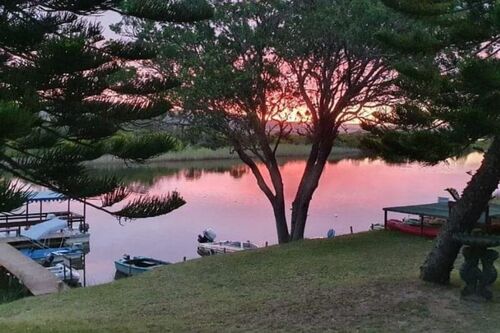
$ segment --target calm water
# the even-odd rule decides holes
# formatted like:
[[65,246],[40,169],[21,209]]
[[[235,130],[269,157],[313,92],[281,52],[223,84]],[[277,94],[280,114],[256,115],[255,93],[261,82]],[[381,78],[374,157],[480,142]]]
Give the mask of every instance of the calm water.
[[[114,271],[113,261],[125,254],[151,256],[173,262],[182,261],[183,257],[196,258],[197,235],[207,227],[214,228],[219,239],[250,240],[259,245],[276,243],[276,234],[270,205],[258,188],[253,177],[244,166],[231,161],[213,162],[170,163],[138,168],[128,168],[100,169],[99,172],[120,175],[139,190],[147,190],[156,194],[178,189],[188,202],[185,206],[166,216],[128,222],[121,225],[112,217],[100,211],[88,209],[88,218],[91,228],[91,251],[87,258],[87,274],[89,283],[94,284],[109,282],[113,279]],[[418,164],[398,165],[389,165],[381,161],[359,160],[344,160],[328,164],[312,203],[305,237],[324,237],[329,228],[334,228],[338,234],[348,233],[351,225],[355,232],[368,230],[372,223],[380,223],[383,219],[382,207],[433,202],[440,196],[445,196],[444,187],[455,187],[461,191],[470,177],[466,172],[478,168],[481,158],[480,154],[472,154],[466,158],[432,167],[424,167]],[[304,161],[289,161],[282,165],[288,203],[292,200],[304,166]],[[57,204],[51,204],[47,208],[57,208]],[[60,209],[65,210],[65,204],[60,204]],[[76,203],[72,206],[78,211]]]

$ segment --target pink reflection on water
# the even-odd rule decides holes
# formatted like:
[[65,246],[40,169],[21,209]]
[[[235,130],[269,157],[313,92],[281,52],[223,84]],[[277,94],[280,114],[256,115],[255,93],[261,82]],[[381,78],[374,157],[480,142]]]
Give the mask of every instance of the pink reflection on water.
[[[252,174],[232,171],[240,177],[235,179],[230,172],[219,172],[181,169],[178,173],[156,177],[154,183],[150,188],[151,193],[159,194],[178,189],[188,202],[185,206],[166,216],[136,221],[120,226],[115,219],[101,212],[89,209],[88,220],[91,225],[91,252],[88,257],[88,280],[92,283],[102,283],[112,280],[114,273],[113,261],[125,254],[151,256],[174,262],[182,261],[183,257],[196,258],[196,236],[208,226],[216,231],[219,239],[250,240],[261,246],[267,241],[271,244],[277,241],[272,211],[268,202],[258,188]],[[348,233],[351,225],[355,232],[368,230],[372,223],[380,223],[383,219],[382,207],[433,202],[440,196],[446,196],[443,188],[454,187],[461,191],[470,177],[466,172],[477,169],[481,160],[480,154],[472,154],[468,158],[432,167],[425,167],[416,164],[402,165],[388,165],[382,161],[358,160],[347,160],[328,164],[312,203],[305,237],[324,237],[329,228],[334,228],[338,234]],[[285,163],[282,167],[288,208],[293,199],[305,161],[294,161]]]

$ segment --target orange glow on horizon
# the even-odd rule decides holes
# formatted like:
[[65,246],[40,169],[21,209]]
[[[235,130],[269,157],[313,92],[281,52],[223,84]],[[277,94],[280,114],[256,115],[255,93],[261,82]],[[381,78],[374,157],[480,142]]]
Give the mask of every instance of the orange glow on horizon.
[[[306,106],[299,106],[294,108],[286,108],[274,116],[273,115],[272,120],[279,121],[284,121],[290,123],[310,123],[312,118]],[[370,119],[372,113],[377,111],[388,112],[390,107],[386,106],[387,107],[379,107],[375,108],[369,107],[365,107],[358,113],[359,117],[342,122],[347,125],[351,124],[354,125],[359,125],[361,122],[360,117]]]

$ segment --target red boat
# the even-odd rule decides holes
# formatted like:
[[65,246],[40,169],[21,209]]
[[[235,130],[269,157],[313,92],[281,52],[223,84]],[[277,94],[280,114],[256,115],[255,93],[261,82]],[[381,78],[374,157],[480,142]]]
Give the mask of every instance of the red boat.
[[388,220],[386,225],[387,229],[401,232],[409,234],[431,238],[435,238],[438,234],[440,230],[440,226],[433,226],[423,225],[423,226],[404,223],[403,221],[394,219]]

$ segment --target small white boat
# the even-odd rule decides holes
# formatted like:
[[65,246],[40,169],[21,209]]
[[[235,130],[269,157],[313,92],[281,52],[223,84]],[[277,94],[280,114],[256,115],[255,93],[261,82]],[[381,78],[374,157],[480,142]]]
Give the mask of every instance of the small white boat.
[[52,273],[60,280],[68,284],[69,285],[74,286],[78,285],[80,279],[80,275],[75,269],[71,269],[60,263],[50,267],[46,267],[46,269]]
[[215,242],[216,234],[212,229],[208,228],[209,229],[204,230],[202,234],[198,236],[198,242],[197,253],[201,256],[206,256],[210,255],[227,253],[231,253],[258,248],[257,246],[253,244],[249,241],[244,242],[238,241],[223,241]]
[[203,231],[203,234],[198,236],[198,240],[199,244],[197,248],[197,253],[201,256],[205,256],[226,253],[230,253],[259,248],[253,244],[249,241],[244,242],[238,241],[223,241],[215,242],[216,234],[213,230],[209,228]]
[[236,241],[220,241],[222,242],[201,243],[198,245],[197,252],[200,256],[206,256],[218,254],[239,252],[241,251],[254,249],[259,248],[255,245],[248,241],[244,242]]
[[115,261],[115,265],[116,271],[124,275],[129,276],[140,274],[154,269],[163,266],[170,264],[171,263],[160,260],[148,257],[136,256],[138,257],[131,257],[128,255],[124,255],[124,257],[120,259]]
[[62,231],[62,238],[66,239],[65,240],[64,245],[70,247],[75,245],[76,244],[82,244],[84,249],[88,250],[89,249],[90,237],[90,233],[87,232],[83,233],[77,230],[74,230],[66,229]]
[[379,223],[376,223],[371,225],[370,229],[374,231],[379,230],[383,230],[385,229],[384,225]]

